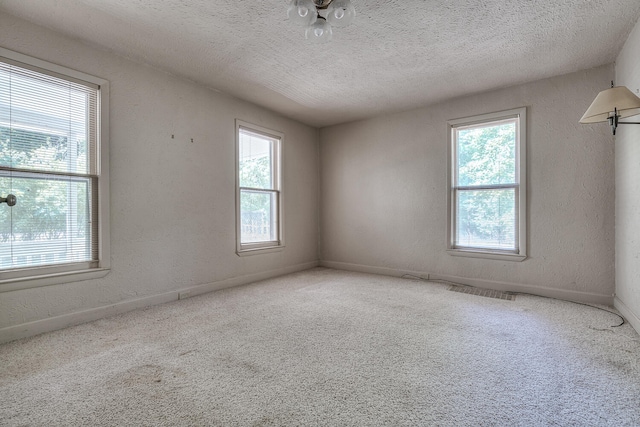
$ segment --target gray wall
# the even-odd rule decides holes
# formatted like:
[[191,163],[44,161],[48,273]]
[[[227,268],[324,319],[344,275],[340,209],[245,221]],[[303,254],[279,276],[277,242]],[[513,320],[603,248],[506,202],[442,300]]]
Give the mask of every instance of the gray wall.
[[[193,287],[195,292],[229,286],[314,266],[317,262],[318,222],[318,131],[264,109],[87,45],[7,15],[0,14],[0,44],[6,48],[110,80],[110,96],[111,272],[103,279],[0,293],[0,341],[30,334],[149,304],[178,298],[176,290]],[[235,118],[285,133],[283,180],[286,248],[280,252],[238,258],[235,252]]]
[[[618,128],[616,139],[616,271],[616,306],[632,323],[636,330],[640,332],[640,125],[623,125]],[[616,84],[626,86],[635,93],[640,89],[640,21],[634,28],[616,62]],[[624,120],[640,122],[640,115]]]
[[[583,301],[612,302],[614,290],[614,142],[607,125],[580,125],[578,121],[600,89],[607,88],[614,73],[612,65],[597,68],[486,93],[457,99],[420,109],[322,129],[320,135],[321,167],[321,265],[396,275],[408,272],[451,279],[481,286],[526,291]],[[447,199],[446,179],[447,145],[446,121],[452,119],[513,108],[528,106],[528,259],[520,262],[454,257],[446,253]]]

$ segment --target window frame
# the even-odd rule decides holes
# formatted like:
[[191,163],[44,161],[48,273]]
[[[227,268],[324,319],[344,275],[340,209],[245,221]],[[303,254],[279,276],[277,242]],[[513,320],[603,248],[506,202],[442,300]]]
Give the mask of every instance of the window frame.
[[[236,183],[236,253],[240,256],[252,255],[283,250],[285,246],[284,239],[284,222],[282,180],[283,148],[284,134],[280,132],[237,119],[235,123],[236,155],[235,167]],[[271,190],[240,187],[240,133],[242,129],[252,133],[263,136],[275,142],[271,149],[273,162],[272,179],[273,185]],[[275,215],[273,222],[276,226],[276,240],[246,243],[242,243],[241,239],[242,235],[241,230],[242,225],[241,216],[241,192],[243,190],[256,191],[275,194],[276,202],[273,210]]]
[[[526,169],[527,125],[527,107],[521,107],[513,109],[449,120],[447,124],[448,141],[447,194],[448,219],[447,230],[447,251],[450,255],[459,256],[514,261],[524,261],[527,257],[527,176]],[[516,149],[516,174],[517,182],[513,185],[490,185],[478,186],[480,190],[485,187],[506,188],[514,188],[516,208],[515,212],[516,228],[515,232],[516,250],[504,250],[492,248],[475,248],[456,246],[456,220],[457,210],[456,193],[459,187],[456,187],[457,161],[455,132],[457,128],[482,125],[511,119],[518,119]],[[467,188],[469,186],[459,186]]]
[[[53,266],[37,266],[5,270],[0,270],[0,293],[36,287],[87,280],[103,277],[110,272],[110,221],[109,198],[109,82],[104,79],[0,47],[0,60],[30,69],[40,73],[76,82],[85,83],[92,86],[98,86],[97,103],[97,126],[96,173],[95,178],[97,182],[97,218],[98,222],[97,249],[98,257],[97,261],[92,261],[69,263]],[[74,174],[60,174],[64,176]]]

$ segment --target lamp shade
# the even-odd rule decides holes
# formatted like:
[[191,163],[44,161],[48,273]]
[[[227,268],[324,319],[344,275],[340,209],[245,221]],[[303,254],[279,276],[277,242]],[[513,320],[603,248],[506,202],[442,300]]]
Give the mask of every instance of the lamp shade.
[[333,0],[328,7],[327,12],[327,20],[332,26],[341,27],[345,27],[352,23],[355,17],[356,12],[354,7],[349,0]]
[[293,22],[298,25],[306,27],[315,23],[317,19],[317,11],[313,0],[290,0],[287,12],[288,18]]
[[310,26],[306,29],[305,34],[306,39],[314,43],[325,43],[329,42],[332,38],[332,28],[324,18],[320,17],[315,23]]
[[595,123],[608,121],[608,118],[614,115],[614,111],[617,111],[619,117],[624,118],[640,114],[640,98],[634,94],[626,86],[617,86],[606,90],[601,91],[596,97],[581,119],[579,123]]

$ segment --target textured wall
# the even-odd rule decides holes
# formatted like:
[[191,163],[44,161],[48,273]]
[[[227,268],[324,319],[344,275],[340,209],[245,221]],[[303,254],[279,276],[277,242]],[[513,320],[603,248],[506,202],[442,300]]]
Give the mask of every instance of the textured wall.
[[[614,143],[607,125],[580,125],[578,121],[598,91],[608,86],[613,74],[613,66],[609,65],[478,95],[456,99],[422,109],[322,129],[320,139],[321,163],[321,259],[325,265],[383,267],[392,270],[424,272],[501,282],[535,288],[561,289],[566,297],[589,300],[594,295],[610,300],[614,290]],[[523,106],[528,106],[528,200],[529,258],[523,262],[514,262],[449,256],[445,251],[447,215],[446,200],[447,120]]]
[[[616,171],[616,293],[617,297],[631,313],[624,313],[630,320],[635,321],[634,325],[640,333],[640,125],[623,125],[618,128],[616,139],[616,157],[615,161]],[[616,84],[626,86],[635,93],[640,89],[640,21],[629,37],[616,62]],[[640,115],[624,120],[627,121],[640,121]]]
[[[110,107],[111,243],[112,271],[103,279],[0,293],[0,328],[91,309],[236,277],[303,266],[317,261],[318,205],[318,131],[248,103],[224,95],[152,68],[135,63],[9,16],[0,14],[0,43],[3,47],[75,69],[109,80],[111,90]],[[235,118],[285,132],[283,179],[286,247],[284,251],[239,258],[235,252]]]

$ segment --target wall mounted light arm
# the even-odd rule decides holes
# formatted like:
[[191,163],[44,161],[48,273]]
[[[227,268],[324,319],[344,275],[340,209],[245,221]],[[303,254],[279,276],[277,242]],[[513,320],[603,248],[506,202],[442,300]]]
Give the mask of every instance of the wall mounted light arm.
[[625,122],[619,121],[620,116],[621,117],[618,113],[617,108],[614,108],[614,114],[608,117],[608,121],[611,127],[613,135],[617,134],[616,133],[617,126],[623,124],[640,124],[640,122]]
[[618,124],[640,124],[640,122],[623,122],[618,119],[634,116],[640,114],[640,98],[634,94],[624,86],[614,86],[612,81],[612,87],[599,93],[580,120],[581,124],[604,122],[608,122],[611,126],[613,135],[615,135]]

